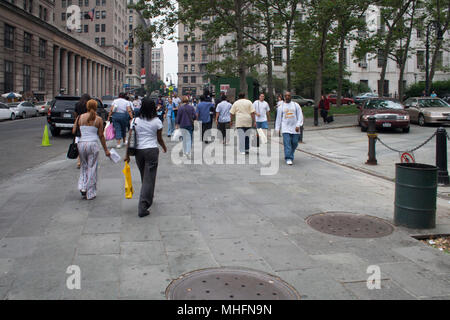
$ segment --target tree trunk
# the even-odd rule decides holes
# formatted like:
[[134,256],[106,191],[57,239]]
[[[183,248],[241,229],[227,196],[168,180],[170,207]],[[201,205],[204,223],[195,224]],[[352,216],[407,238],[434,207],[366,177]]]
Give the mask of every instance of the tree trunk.
[[273,64],[272,49],[269,41],[266,45],[267,51],[267,69],[268,91],[269,105],[271,105],[274,103],[273,86]]
[[340,107],[342,103],[341,97],[342,97],[343,78],[344,68],[344,53],[345,39],[345,35],[341,35],[340,37],[339,54],[339,63],[338,78],[337,99],[337,107]]
[[327,41],[328,24],[322,25],[321,40],[320,49],[317,69],[315,83],[315,90],[314,97],[316,107],[318,106],[321,98],[322,92],[322,86],[324,63]]
[[437,41],[435,49],[433,53],[433,55],[430,68],[429,76],[429,80],[430,84],[432,83],[433,79],[437,66],[437,61],[439,54],[439,52],[442,46],[442,41]]
[[246,64],[244,56],[243,33],[242,9],[242,0],[234,0],[235,9],[236,17],[236,24],[237,28],[236,33],[237,57],[240,81],[240,92],[244,92],[248,96],[248,88],[246,78],[247,71],[246,68]]
[[389,30],[389,32],[383,52],[383,60],[382,69],[380,75],[380,80],[378,84],[378,93],[380,97],[384,97],[386,93],[384,91],[384,85],[388,60],[389,49],[391,45],[392,34],[392,30]]
[[412,31],[414,27],[414,19],[416,7],[416,0],[413,4],[411,15],[410,24],[408,31],[408,36],[406,44],[402,53],[401,61],[400,66],[400,72],[398,84],[398,88],[399,100],[403,101],[404,92],[405,90],[403,82],[404,76],[404,72],[406,67],[410,45],[412,33]]
[[288,24],[287,28],[286,43],[286,62],[287,82],[287,91],[291,92],[291,66],[290,51],[291,53],[290,44],[290,36],[291,28]]

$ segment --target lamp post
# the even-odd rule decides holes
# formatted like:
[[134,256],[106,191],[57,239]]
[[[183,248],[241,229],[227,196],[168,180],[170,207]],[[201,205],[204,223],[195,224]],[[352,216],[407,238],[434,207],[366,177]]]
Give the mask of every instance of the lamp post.
[[433,25],[437,33],[437,41],[443,40],[443,36],[439,21],[437,21],[433,20],[428,23],[426,31],[426,58],[425,65],[426,63],[425,69],[425,73],[426,83],[425,90],[426,96],[430,96],[430,89],[429,68],[429,48],[430,46],[429,41],[429,37],[430,29]]

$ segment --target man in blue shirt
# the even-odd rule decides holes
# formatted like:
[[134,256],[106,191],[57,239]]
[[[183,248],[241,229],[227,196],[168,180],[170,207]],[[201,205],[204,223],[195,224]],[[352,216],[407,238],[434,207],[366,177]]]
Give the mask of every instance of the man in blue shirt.
[[[202,141],[204,141],[204,135],[206,131],[212,128],[212,121],[210,114],[210,109],[215,105],[211,102],[207,102],[204,95],[203,94],[200,98],[200,102],[197,107],[197,117],[198,121],[201,121],[202,125]],[[209,143],[209,141],[205,141],[205,143]]]
[[168,137],[171,137],[175,128],[175,121],[176,117],[175,110],[177,107],[177,106],[174,101],[173,103],[172,97],[168,97],[168,102],[166,106],[166,116],[168,123],[168,129],[167,133]]

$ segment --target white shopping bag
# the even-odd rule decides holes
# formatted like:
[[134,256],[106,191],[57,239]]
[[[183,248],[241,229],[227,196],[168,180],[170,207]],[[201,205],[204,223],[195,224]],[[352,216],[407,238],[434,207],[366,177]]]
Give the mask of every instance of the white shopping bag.
[[182,135],[181,131],[180,129],[176,129],[172,135],[171,140],[172,141],[179,141],[179,140]]
[[258,127],[257,132],[259,136],[260,143],[267,144],[267,138],[266,134],[265,134],[263,129],[259,128]]
[[113,147],[110,151],[111,157],[110,155],[110,159],[115,163],[118,163],[121,159],[121,157]]

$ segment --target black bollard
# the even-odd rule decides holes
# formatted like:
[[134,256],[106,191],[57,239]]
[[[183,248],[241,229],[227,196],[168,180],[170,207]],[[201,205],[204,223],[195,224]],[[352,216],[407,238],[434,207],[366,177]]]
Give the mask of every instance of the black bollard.
[[315,106],[314,109],[314,126],[318,126],[318,107]]
[[368,140],[369,145],[368,158],[366,164],[371,165],[377,165],[376,152],[376,148],[375,148],[377,136],[376,129],[376,119],[373,115],[368,118],[368,129],[367,134],[369,141]]
[[437,130],[436,139],[436,166],[438,169],[438,183],[446,185],[450,184],[449,178],[449,174],[447,168],[447,135],[446,131],[442,126]]

